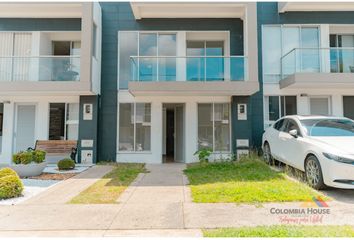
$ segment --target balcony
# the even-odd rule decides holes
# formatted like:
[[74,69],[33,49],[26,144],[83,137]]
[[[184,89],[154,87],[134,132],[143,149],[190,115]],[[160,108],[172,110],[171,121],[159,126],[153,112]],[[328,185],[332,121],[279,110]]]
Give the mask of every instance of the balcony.
[[60,81],[80,81],[80,56],[43,56],[35,57],[29,56],[27,57],[0,57],[0,82],[18,82],[16,81],[27,82]]
[[252,94],[258,90],[258,83],[247,81],[247,58],[243,56],[232,56],[228,57],[208,56],[169,57],[131,56],[131,78],[129,84],[129,91],[134,95],[227,95],[248,95]]
[[295,48],[281,58],[281,64],[282,74],[280,84],[280,88],[318,88],[319,86],[323,88],[333,88],[331,87],[341,88],[354,87],[354,48]]

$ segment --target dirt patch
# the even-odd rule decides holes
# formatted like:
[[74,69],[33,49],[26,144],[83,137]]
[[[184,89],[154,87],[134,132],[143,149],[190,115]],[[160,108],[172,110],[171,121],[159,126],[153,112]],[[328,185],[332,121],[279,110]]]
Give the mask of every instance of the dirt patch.
[[78,174],[79,173],[62,173],[58,174],[50,173],[42,173],[41,175],[32,177],[27,177],[30,179],[48,180],[59,180],[59,181],[68,179]]

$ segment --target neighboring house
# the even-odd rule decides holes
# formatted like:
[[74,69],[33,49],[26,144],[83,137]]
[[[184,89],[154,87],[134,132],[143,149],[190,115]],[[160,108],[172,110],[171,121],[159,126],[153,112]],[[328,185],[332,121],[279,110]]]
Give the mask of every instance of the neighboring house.
[[153,163],[172,162],[193,162],[198,159],[193,155],[198,149],[209,148],[213,150],[213,158],[228,157],[245,153],[250,149],[260,147],[263,130],[281,116],[291,114],[318,114],[354,117],[354,3],[262,2],[258,3],[234,2],[225,3],[216,1],[206,3],[148,2],[54,3],[0,4],[0,162],[10,161],[12,153],[35,145],[35,140],[74,139],[79,141],[79,161],[86,162],[100,160]]
[[275,3],[258,3],[258,28],[259,48],[259,57],[262,61],[263,73],[260,77],[260,82],[263,82],[264,106],[264,122],[266,127],[283,115],[296,114],[314,114],[344,116],[354,119],[354,3],[325,3],[287,2]]
[[[82,148],[84,154],[92,152],[95,160],[97,140],[98,97],[100,93],[101,41],[101,11],[99,3],[1,3],[0,12],[0,162],[10,163],[13,153],[35,146],[36,140],[69,140],[90,139],[94,140],[92,144]],[[82,112],[91,106],[92,120],[84,120]],[[88,163],[92,160],[85,155],[82,160]],[[81,150],[77,159],[81,162]]]

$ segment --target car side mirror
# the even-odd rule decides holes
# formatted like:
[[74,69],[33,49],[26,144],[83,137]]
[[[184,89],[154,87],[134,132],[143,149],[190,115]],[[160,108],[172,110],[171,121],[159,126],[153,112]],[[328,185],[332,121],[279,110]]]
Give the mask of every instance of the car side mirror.
[[292,129],[294,130],[290,130],[289,133],[289,134],[295,138],[299,137],[298,136],[298,133],[296,129]]

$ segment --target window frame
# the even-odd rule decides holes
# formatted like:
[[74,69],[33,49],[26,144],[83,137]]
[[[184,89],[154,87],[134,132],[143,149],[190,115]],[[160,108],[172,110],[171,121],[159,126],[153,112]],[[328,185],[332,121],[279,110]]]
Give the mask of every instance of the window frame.
[[[151,132],[152,118],[152,103],[150,102],[120,102],[118,105],[119,108],[118,113],[118,118],[119,122],[118,129],[118,141],[117,152],[120,153],[124,154],[129,153],[151,153],[152,145],[152,136]],[[150,148],[149,150],[137,151],[136,148],[136,105],[138,104],[149,104],[150,106]],[[121,138],[120,127],[120,108],[121,104],[132,104],[133,106],[133,117],[134,121],[133,126],[133,151],[129,150],[125,151],[126,150],[120,150],[120,142]]]
[[[76,125],[78,126],[77,139],[73,139],[75,140],[79,140],[79,131],[80,113],[80,103],[78,102],[49,102],[48,107],[48,140],[50,136],[50,105],[53,104],[59,104],[57,103],[63,104],[65,105],[64,114],[64,140],[68,140],[67,131],[68,125]],[[69,104],[77,104],[79,105],[78,112],[78,119],[76,120],[68,120],[68,108]]]
[[[215,153],[224,153],[226,154],[231,153],[232,149],[232,137],[231,114],[231,103],[229,102],[197,102],[197,113],[196,111],[197,117],[197,139],[196,143],[197,147],[197,150],[201,150],[199,148],[198,138],[199,140],[199,115],[198,113],[200,104],[211,104],[212,106],[212,124],[213,132],[212,130],[213,135],[212,140],[212,152]],[[215,104],[228,104],[228,108],[229,114],[228,118],[229,124],[228,122],[229,128],[229,150],[227,151],[216,151],[215,148]]]
[[[264,129],[265,129],[275,123],[281,118],[287,116],[286,113],[286,102],[287,97],[295,97],[296,111],[295,115],[296,114],[298,113],[298,108],[297,104],[298,96],[296,95],[268,95],[264,96],[264,102],[263,100],[264,106]],[[279,106],[278,107],[278,114],[279,118],[276,120],[270,120],[269,117],[269,98],[271,97],[277,97]]]

